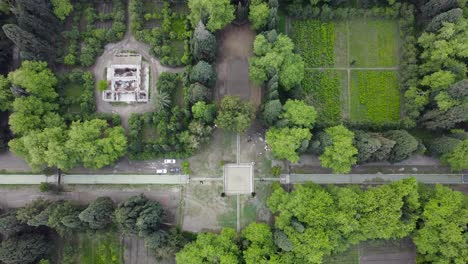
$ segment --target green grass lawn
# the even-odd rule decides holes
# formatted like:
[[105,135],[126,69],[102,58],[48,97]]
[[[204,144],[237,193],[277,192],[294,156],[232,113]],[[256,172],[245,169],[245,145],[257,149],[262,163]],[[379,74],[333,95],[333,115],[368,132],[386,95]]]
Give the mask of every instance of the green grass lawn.
[[349,248],[349,249],[342,253],[330,256],[324,257],[323,262],[325,264],[359,264],[359,257],[358,246],[353,246]]
[[80,83],[72,83],[68,82],[64,89],[65,96],[74,98],[76,97],[80,97],[82,92],[82,88]]
[[171,44],[171,48],[173,55],[174,53],[173,57],[182,58],[184,54],[184,41],[172,41]]
[[104,234],[79,234],[80,259],[80,263],[95,264],[118,264],[123,263],[123,250],[120,244],[117,234],[113,233],[108,233]]
[[306,72],[302,85],[306,95],[306,101],[314,106],[318,112],[318,123],[330,123],[339,122],[341,119],[341,107],[340,100],[341,102],[342,85],[347,83],[342,79],[346,77],[346,71],[326,70],[328,71],[310,70]]
[[365,121],[377,123],[396,122],[400,120],[400,95],[396,71],[353,71],[351,79],[351,120],[356,121]]
[[152,142],[157,139],[157,136],[156,129],[150,125],[146,124],[145,124],[142,130],[143,143],[144,142]]
[[290,34],[295,44],[297,49],[303,58],[305,62],[306,67],[325,67],[333,66],[335,54],[334,55],[335,37],[335,24],[332,22],[323,22],[316,20],[294,20],[292,23],[292,31]]
[[353,20],[349,22],[349,30],[350,62],[355,61],[352,67],[387,67],[398,66],[399,62],[398,55],[398,38],[399,40],[398,23],[394,20],[387,20],[368,19],[364,20]]

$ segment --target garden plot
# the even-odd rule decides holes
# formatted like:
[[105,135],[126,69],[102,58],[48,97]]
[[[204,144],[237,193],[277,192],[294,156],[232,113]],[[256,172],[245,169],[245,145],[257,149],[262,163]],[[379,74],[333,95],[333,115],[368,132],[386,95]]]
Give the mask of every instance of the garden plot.
[[362,121],[380,124],[381,123],[398,122],[400,117],[400,96],[397,76],[397,72],[393,71],[353,71],[351,78],[351,121]]
[[354,20],[349,22],[349,41],[350,53],[349,62],[352,67],[395,67],[399,65],[398,52],[398,43],[399,35],[397,22],[392,20]]
[[398,122],[400,118],[400,95],[398,91],[399,39],[398,22],[393,20],[363,19],[349,21],[333,22],[324,22],[316,20],[292,20],[291,29],[287,30],[305,61],[306,73],[302,84],[305,97],[307,102],[315,106],[318,112],[318,124],[330,125],[339,122],[343,118],[358,122],[369,122],[381,124],[388,122]]

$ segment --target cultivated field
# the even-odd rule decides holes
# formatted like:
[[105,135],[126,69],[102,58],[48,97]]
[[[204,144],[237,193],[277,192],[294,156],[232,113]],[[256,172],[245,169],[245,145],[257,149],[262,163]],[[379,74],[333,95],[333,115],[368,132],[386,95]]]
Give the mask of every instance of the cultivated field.
[[342,118],[357,122],[368,122],[377,123],[398,122],[400,118],[400,96],[398,88],[399,40],[398,23],[392,20],[362,19],[339,22],[323,22],[315,20],[295,20],[290,23],[291,27],[287,30],[305,61],[307,71],[303,83],[303,88],[307,101],[316,107],[319,112],[318,122],[326,125],[330,123],[338,123]]

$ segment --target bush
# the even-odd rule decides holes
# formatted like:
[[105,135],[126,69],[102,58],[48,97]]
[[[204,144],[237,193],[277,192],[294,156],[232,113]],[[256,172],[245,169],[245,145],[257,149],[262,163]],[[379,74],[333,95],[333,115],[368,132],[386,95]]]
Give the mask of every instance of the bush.
[[184,160],[181,164],[181,169],[182,173],[188,175],[192,173],[191,169],[190,168],[190,163],[186,160]]
[[281,166],[277,165],[275,167],[274,165],[271,169],[271,172],[272,176],[276,177],[280,175],[281,173],[281,168],[282,170]]
[[98,83],[98,90],[102,92],[103,91],[107,90],[108,88],[108,84],[106,80],[100,80]]

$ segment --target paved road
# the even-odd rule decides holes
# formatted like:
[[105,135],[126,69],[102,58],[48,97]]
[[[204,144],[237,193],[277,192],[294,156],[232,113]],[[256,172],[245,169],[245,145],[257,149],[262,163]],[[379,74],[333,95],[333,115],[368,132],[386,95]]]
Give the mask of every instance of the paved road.
[[[379,184],[411,177],[415,177],[420,182],[430,184],[438,183],[445,184],[468,184],[468,182],[463,180],[463,174],[291,174],[289,177],[289,183],[302,183],[311,181],[320,184],[350,184],[373,183]],[[286,179],[288,175],[281,175],[282,179]]]

